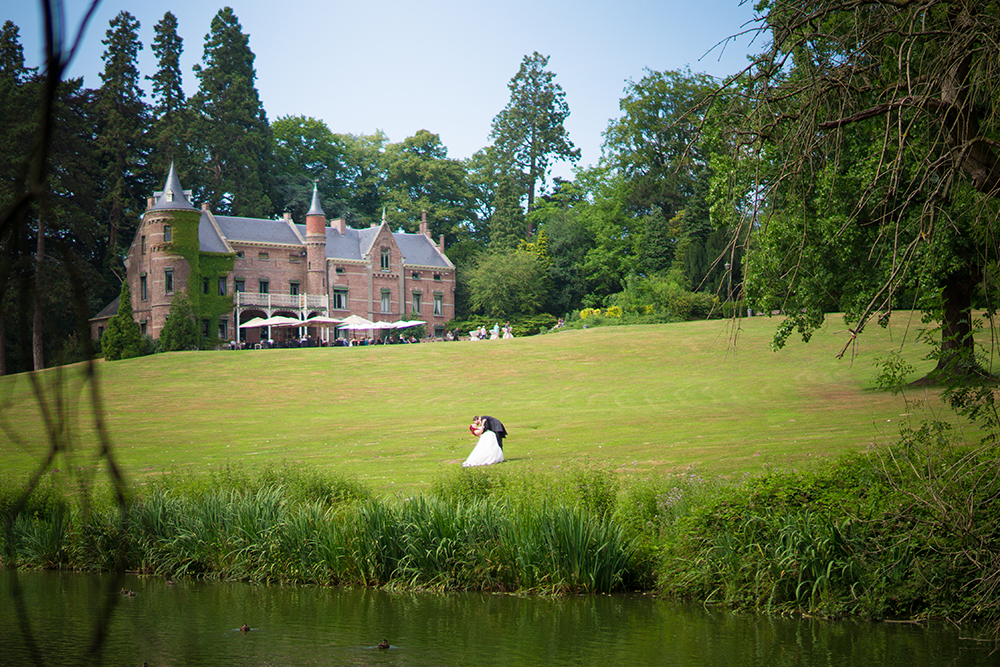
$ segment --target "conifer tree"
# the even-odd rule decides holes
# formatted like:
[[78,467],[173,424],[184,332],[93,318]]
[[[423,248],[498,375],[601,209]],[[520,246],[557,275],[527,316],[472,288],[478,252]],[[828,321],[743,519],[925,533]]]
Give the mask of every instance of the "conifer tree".
[[488,223],[489,233],[489,250],[502,252],[515,249],[526,236],[526,226],[525,217],[520,206],[515,184],[508,178],[502,178],[498,187],[494,203],[494,209]]
[[199,145],[202,152],[199,158],[204,191],[199,199],[209,202],[213,210],[238,216],[263,217],[271,213],[272,203],[267,193],[270,167],[273,160],[271,130],[255,84],[254,55],[249,46],[249,40],[231,7],[225,7],[212,19],[210,32],[206,38],[202,65],[194,66],[200,85],[191,102],[195,113]]
[[20,43],[19,28],[8,19],[0,29],[0,107],[3,111],[0,115],[0,157],[0,210],[7,211],[24,184],[27,160],[34,134],[34,87],[29,81],[31,70],[25,68],[23,50]]
[[[24,66],[23,48],[20,43],[19,28],[8,19],[0,29],[0,125],[0,179],[0,211],[7,213],[23,191],[27,161],[33,135],[32,118],[32,99],[25,81],[29,73]],[[18,290],[11,286],[17,279],[17,273],[13,272],[0,285],[0,376],[8,373],[7,350],[7,334],[12,330],[14,307]],[[0,245],[3,249],[2,258],[4,264],[16,266],[20,255],[27,252],[25,235],[12,232],[14,225],[5,225],[0,236]]]
[[132,311],[130,290],[127,279],[122,284],[117,315],[109,319],[107,328],[101,340],[101,346],[105,359],[109,361],[138,357],[143,354],[144,346],[139,325],[135,322]]
[[161,350],[165,352],[198,349],[198,333],[193,308],[186,290],[182,290],[175,294],[171,304],[168,318],[160,334],[159,342]]
[[549,58],[534,51],[532,55],[524,57],[518,73],[508,83],[512,95],[506,107],[493,119],[490,137],[505,160],[519,171],[527,199],[527,212],[533,211],[536,186],[544,183],[551,161],[557,159],[577,161],[581,154],[569,138],[564,123],[570,112],[561,86],[554,82],[555,74],[546,70]]
[[109,226],[108,239],[111,253],[131,242],[145,197],[152,184],[146,171],[147,150],[144,133],[149,116],[141,87],[137,61],[142,45],[138,39],[139,21],[127,11],[121,11],[111,22],[103,44],[107,47],[102,58],[105,64],[101,77],[103,83],[97,95],[96,103],[98,122],[96,141],[100,154],[103,191],[100,204]]
[[19,27],[8,19],[0,29],[0,78],[12,78],[19,82],[23,81],[30,70],[25,67],[23,52],[23,48],[20,43]]
[[183,41],[177,32],[177,17],[168,10],[155,27],[155,35],[151,48],[157,58],[158,68],[155,75],[145,77],[151,82],[153,106],[152,111],[153,119],[151,137],[150,171],[154,177],[163,177],[173,162],[183,183],[189,183],[192,169],[192,163],[189,144],[192,127],[192,117],[183,92],[180,60],[183,50]]

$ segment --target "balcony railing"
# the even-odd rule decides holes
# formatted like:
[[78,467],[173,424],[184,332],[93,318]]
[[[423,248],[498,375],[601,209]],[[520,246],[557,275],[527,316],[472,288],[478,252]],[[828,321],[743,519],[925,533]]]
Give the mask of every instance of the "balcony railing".
[[329,297],[325,295],[315,295],[301,294],[297,295],[283,294],[265,294],[245,292],[236,292],[234,301],[237,308],[246,308],[251,307],[264,309],[269,312],[274,310],[329,311]]

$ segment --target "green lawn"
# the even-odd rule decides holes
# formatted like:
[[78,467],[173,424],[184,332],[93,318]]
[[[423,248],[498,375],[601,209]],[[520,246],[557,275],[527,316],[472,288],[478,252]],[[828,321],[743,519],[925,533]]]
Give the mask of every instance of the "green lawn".
[[[905,398],[872,390],[873,361],[912,337],[918,321],[897,315],[893,329],[869,328],[851,360],[835,358],[847,339],[842,319],[833,316],[808,345],[796,340],[779,353],[768,348],[777,321],[766,318],[627,327],[605,327],[509,340],[350,348],[172,353],[98,365],[105,416],[117,458],[129,475],[137,479],[170,471],[200,472],[235,463],[248,466],[289,463],[355,475],[381,493],[418,491],[459,466],[475,443],[466,426],[474,414],[497,415],[508,427],[505,467],[541,472],[582,465],[610,466],[630,475],[738,475],[771,466],[798,466],[893,439],[908,416],[952,419],[933,389],[910,391]],[[3,426],[0,436],[0,468],[16,472],[30,470],[46,451],[39,418],[26,376],[0,378]],[[93,466],[96,449],[92,415],[80,408],[73,422],[75,449],[54,466]],[[903,356],[922,374],[931,368],[922,346],[907,343]],[[88,396],[76,378],[62,385],[67,402],[85,407]],[[77,378],[78,366],[64,375]]]

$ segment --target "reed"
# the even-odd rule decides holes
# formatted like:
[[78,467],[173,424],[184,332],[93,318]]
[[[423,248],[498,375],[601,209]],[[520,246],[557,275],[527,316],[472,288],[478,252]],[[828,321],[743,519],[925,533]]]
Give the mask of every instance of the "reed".
[[[1000,611],[994,592],[998,581],[991,564],[1000,548],[995,531],[999,457],[994,450],[936,449],[908,444],[876,456],[851,455],[815,471],[773,471],[735,483],[684,475],[675,479],[615,480],[613,472],[597,468],[570,469],[547,485],[541,476],[497,468],[447,476],[435,482],[434,493],[398,498],[325,490],[325,485],[340,488],[340,480],[311,484],[229,470],[208,487],[200,482],[134,488],[124,512],[111,500],[77,503],[42,484],[4,534],[5,565],[142,572],[157,575],[417,589],[511,591],[551,594],[654,590],[663,595],[777,612],[799,611],[830,616],[853,614],[876,618],[932,614],[993,619]],[[10,490],[0,490],[0,506],[10,507]]]
[[17,517],[13,538],[21,566],[113,570],[135,570],[157,575],[233,578],[246,580],[442,589],[518,590],[548,592],[608,592],[626,589],[636,578],[630,536],[604,512],[511,495],[509,486],[501,497],[461,500],[424,495],[408,499],[370,498],[331,506],[328,500],[307,500],[281,483],[265,483],[247,488],[189,489],[187,494],[162,488],[137,490],[124,516],[111,504],[85,514],[75,510],[71,520],[62,505],[49,503],[56,510]]

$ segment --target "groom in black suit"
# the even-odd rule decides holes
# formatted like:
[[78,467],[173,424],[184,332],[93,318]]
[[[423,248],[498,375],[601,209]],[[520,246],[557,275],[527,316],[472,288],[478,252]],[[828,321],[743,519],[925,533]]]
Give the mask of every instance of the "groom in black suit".
[[485,429],[494,432],[501,450],[503,449],[503,439],[507,434],[506,430],[503,424],[497,419],[495,417],[483,415],[480,418]]

